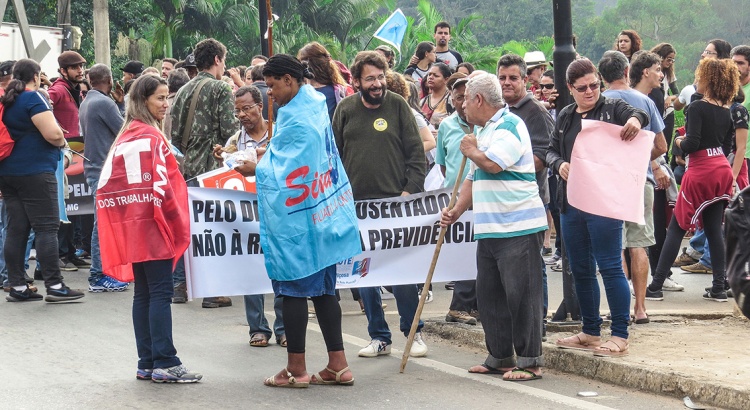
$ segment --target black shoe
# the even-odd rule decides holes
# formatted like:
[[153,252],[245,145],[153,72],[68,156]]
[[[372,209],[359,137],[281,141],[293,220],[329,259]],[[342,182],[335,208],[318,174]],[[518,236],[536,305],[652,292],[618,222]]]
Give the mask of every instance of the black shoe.
[[37,263],[36,267],[34,271],[34,279],[37,280],[44,280],[42,272],[38,263]]
[[62,284],[62,288],[59,289],[47,288],[47,296],[44,301],[51,302],[59,302],[70,301],[78,299],[84,297],[84,293],[76,290],[72,290],[64,284]]
[[655,291],[651,291],[650,288],[647,287],[646,291],[646,295],[645,299],[648,300],[657,301],[661,301],[664,299],[662,290]]
[[60,271],[76,271],[79,269],[74,264],[66,260],[60,258],[59,263],[59,267]]
[[78,268],[89,268],[91,267],[91,263],[84,260],[76,256],[73,256],[62,260],[71,263]]
[[26,288],[22,293],[13,288],[11,288],[8,296],[5,297],[8,302],[19,302],[38,301],[42,300],[43,296],[35,292],[28,288]]
[[[726,293],[728,298],[733,298],[733,293],[731,289],[729,288],[725,288]],[[703,289],[707,292],[710,292],[713,288],[710,286]]]
[[455,285],[455,281],[449,281],[451,282],[447,282],[444,286],[446,290],[453,290]]
[[724,292],[714,293],[709,290],[703,296],[704,300],[709,300],[717,302],[726,302],[728,301],[727,292]]

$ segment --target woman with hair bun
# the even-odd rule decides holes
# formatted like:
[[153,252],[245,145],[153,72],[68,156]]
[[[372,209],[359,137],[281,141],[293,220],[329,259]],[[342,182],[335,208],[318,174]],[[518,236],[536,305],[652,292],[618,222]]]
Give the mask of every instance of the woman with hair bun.
[[[260,221],[261,245],[264,251],[266,266],[276,297],[283,297],[282,309],[287,339],[287,365],[282,371],[266,379],[264,385],[278,387],[307,387],[311,384],[330,385],[353,385],[354,380],[345,356],[341,324],[341,309],[335,294],[337,262],[361,253],[359,234],[350,184],[340,159],[333,136],[324,97],[303,80],[313,76],[299,60],[289,55],[276,54],[264,65],[263,75],[268,86],[268,95],[279,107],[276,126],[267,150],[257,165],[244,163],[240,166],[244,175],[256,175]],[[323,371],[311,375],[307,373],[305,355],[306,328],[308,321],[307,298],[312,300],[328,353],[328,362]]]

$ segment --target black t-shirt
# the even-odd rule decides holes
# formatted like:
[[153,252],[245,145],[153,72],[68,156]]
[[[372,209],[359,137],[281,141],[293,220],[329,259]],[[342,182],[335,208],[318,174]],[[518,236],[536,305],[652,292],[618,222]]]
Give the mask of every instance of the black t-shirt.
[[703,100],[699,100],[692,103],[688,106],[688,111],[686,127],[686,137],[681,144],[682,151],[687,154],[703,149],[719,147],[723,148],[725,154],[729,153],[731,149],[731,139],[727,137],[730,132],[733,135],[734,126],[729,109],[712,104]]

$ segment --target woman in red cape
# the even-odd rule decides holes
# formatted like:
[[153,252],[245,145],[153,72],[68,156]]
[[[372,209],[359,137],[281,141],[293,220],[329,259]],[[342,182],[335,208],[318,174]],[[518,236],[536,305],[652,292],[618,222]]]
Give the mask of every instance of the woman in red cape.
[[172,272],[174,263],[184,252],[189,244],[189,220],[186,184],[161,128],[167,107],[168,88],[165,79],[150,75],[145,75],[136,80],[132,87],[124,124],[104,164],[99,182],[96,201],[103,272],[122,281],[135,281],[132,316],[139,359],[136,377],[142,381],[192,383],[200,380],[202,375],[188,371],[177,356],[172,337],[171,298],[173,294]]

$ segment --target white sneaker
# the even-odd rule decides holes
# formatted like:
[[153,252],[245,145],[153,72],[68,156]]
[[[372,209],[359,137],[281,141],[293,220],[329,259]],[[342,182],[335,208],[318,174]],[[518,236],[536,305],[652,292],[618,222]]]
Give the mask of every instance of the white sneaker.
[[427,355],[428,349],[422,337],[421,331],[415,334],[415,335],[409,356],[414,357],[423,357]]
[[358,354],[359,357],[376,357],[380,355],[387,355],[391,353],[391,346],[384,341],[373,339],[368,346],[361,349]]
[[[433,300],[433,292],[428,290],[428,294],[426,299],[425,302],[426,303],[431,303]],[[421,293],[420,296],[421,298]]]
[[666,278],[663,284],[662,289],[665,291],[684,291],[684,286],[676,282],[672,279],[670,278]]

